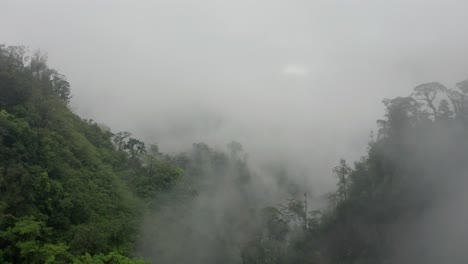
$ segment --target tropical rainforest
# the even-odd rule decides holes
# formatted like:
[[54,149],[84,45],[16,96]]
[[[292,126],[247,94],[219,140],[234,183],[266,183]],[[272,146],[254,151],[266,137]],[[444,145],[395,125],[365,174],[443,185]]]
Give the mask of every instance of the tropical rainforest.
[[[454,263],[461,263],[462,250],[450,255],[438,254],[435,248],[449,242],[440,229],[451,225],[442,216],[458,211],[446,209],[463,205],[458,196],[466,185],[465,175],[468,169],[468,81],[461,81],[451,89],[435,81],[418,85],[408,96],[384,100],[385,114],[377,123],[378,129],[370,138],[366,155],[351,164],[342,158],[332,170],[336,178],[336,190],[327,195],[325,206],[311,206],[307,192],[293,188],[283,170],[271,169],[271,178],[284,184],[288,198],[279,202],[270,200],[256,188],[257,177],[241,144],[234,141],[221,150],[202,143],[194,143],[189,151],[171,155],[160,152],[156,144],[146,144],[125,131],[115,132],[91,119],[83,119],[70,110],[71,89],[66,77],[48,66],[46,56],[40,52],[30,53],[23,47],[2,45],[0,49],[0,263],[190,263],[297,264]],[[438,243],[423,235],[429,232],[438,232]]]

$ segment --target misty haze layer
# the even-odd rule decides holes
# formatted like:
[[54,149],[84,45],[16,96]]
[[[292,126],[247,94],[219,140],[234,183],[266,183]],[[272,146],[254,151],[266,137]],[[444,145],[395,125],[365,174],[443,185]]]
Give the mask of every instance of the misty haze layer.
[[159,143],[162,150],[172,152],[186,149],[195,141],[221,146],[232,140],[240,141],[256,161],[281,160],[299,169],[297,178],[318,191],[331,189],[334,184],[330,179],[330,169],[341,156],[354,160],[364,153],[368,133],[374,128],[374,120],[382,115],[380,99],[403,94],[418,83],[433,80],[452,83],[465,77],[468,60],[462,58],[468,45],[466,14],[468,3],[460,1],[211,1],[94,1],[5,1],[0,9],[0,40],[9,44],[22,44],[34,49],[40,48],[48,52],[51,65],[58,67],[74,85],[72,105],[79,114],[109,125],[115,131],[130,130],[146,141]]
[[[468,24],[466,20],[467,1],[337,1],[266,1],[167,0],[147,1],[4,1],[0,2],[0,45],[0,78],[0,262],[25,263],[58,261],[80,263],[118,258],[141,264],[139,256],[153,263],[344,264],[468,263],[465,248],[468,243],[466,203],[468,136]],[[7,45],[26,45],[32,50],[40,48],[49,54],[50,69],[45,56]]]

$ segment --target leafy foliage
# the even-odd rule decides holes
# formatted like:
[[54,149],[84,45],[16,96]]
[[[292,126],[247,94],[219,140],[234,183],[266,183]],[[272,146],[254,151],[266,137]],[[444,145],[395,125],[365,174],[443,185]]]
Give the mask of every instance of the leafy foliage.
[[144,207],[139,204],[139,197],[155,196],[158,191],[168,188],[183,174],[181,170],[163,161],[152,161],[147,164],[142,160],[153,160],[147,155],[144,143],[132,137],[121,146],[112,144],[112,133],[90,120],[83,120],[70,111],[67,104],[70,98],[69,84],[62,75],[47,67],[46,56],[37,52],[29,59],[26,48],[0,46],[0,227],[2,231],[0,237],[1,256],[4,262],[19,263],[71,263],[120,263],[135,263],[123,256],[132,254],[139,223]]

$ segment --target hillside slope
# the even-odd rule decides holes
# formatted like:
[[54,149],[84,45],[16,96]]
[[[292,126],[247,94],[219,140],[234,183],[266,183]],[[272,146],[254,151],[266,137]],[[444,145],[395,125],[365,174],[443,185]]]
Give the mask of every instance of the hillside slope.
[[123,179],[123,174],[132,175],[132,170],[137,170],[138,166],[131,167],[133,157],[127,152],[116,150],[111,140],[112,134],[92,121],[83,120],[70,111],[67,106],[70,96],[69,85],[64,76],[47,67],[45,57],[37,52],[29,60],[24,48],[0,46],[0,231],[0,262],[24,263],[66,263],[73,261],[77,263],[100,263],[99,260],[130,261],[123,256],[132,253],[138,225],[138,218],[141,213],[141,207]]

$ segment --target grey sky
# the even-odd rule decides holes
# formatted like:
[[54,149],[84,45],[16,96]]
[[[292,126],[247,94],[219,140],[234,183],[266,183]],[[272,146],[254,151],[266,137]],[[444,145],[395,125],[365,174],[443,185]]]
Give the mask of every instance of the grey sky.
[[296,162],[314,184],[330,183],[331,168],[341,156],[353,159],[364,153],[369,133],[383,112],[381,98],[409,94],[412,88],[419,83],[438,80],[449,85],[468,77],[468,24],[466,20],[467,1],[407,1],[343,1],[255,0],[217,1],[213,0],[97,1],[18,1],[0,0],[0,42],[12,45],[20,44],[48,51],[50,64],[68,77],[73,87],[73,107],[77,113],[108,125],[115,131],[127,130],[148,141],[158,142],[164,151],[180,150],[194,142],[203,141],[220,146],[233,139],[242,142],[252,157],[257,159],[282,158]]

